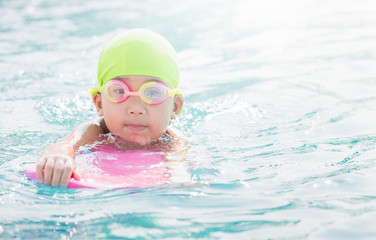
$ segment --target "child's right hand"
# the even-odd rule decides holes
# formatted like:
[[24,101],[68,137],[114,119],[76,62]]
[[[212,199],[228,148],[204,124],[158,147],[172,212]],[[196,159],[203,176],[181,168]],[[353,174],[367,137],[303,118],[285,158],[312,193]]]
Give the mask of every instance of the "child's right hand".
[[75,158],[75,153],[79,147],[101,140],[100,136],[105,133],[102,127],[106,123],[90,120],[82,123],[75,128],[72,133],[56,143],[47,147],[41,157],[36,161],[36,174],[38,182],[53,186],[67,186],[71,178],[78,180],[81,178],[77,170]]
[[44,154],[37,160],[36,167],[36,174],[38,182],[53,186],[67,186],[71,178],[78,179],[79,181],[80,177],[76,170],[76,164],[74,160],[70,156],[61,154]]

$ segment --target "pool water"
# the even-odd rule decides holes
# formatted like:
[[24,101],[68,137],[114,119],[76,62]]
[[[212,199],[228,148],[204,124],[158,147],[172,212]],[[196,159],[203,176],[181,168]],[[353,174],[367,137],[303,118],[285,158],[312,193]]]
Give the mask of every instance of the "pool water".
[[[376,2],[371,0],[357,1],[346,0],[228,1],[124,1],[78,1],[16,0],[0,2],[0,103],[2,107],[0,122],[0,239],[33,239],[179,239],[188,238],[211,239],[376,239],[374,224],[376,218],[376,66]],[[136,27],[144,27],[158,32],[169,40],[177,51],[181,68],[181,88],[185,94],[185,108],[179,119],[171,125],[182,131],[190,142],[185,164],[189,174],[189,184],[167,184],[154,187],[108,190],[51,188],[28,180],[22,173],[23,168],[36,160],[45,147],[66,135],[79,123],[96,115],[87,90],[96,83],[96,64],[103,44],[119,32]]]

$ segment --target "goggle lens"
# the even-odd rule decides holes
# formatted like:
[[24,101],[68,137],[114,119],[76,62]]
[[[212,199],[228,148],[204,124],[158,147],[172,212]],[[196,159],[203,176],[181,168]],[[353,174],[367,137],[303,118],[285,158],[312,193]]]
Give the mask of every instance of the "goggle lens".
[[129,89],[127,85],[120,81],[110,81],[104,88],[104,92],[106,97],[112,102],[121,102],[125,100],[128,96],[127,97],[127,92],[129,92]]
[[146,83],[140,88],[141,96],[140,96],[143,101],[149,104],[158,104],[162,102],[168,98],[168,93],[169,89],[167,87],[160,83],[156,82],[149,82],[147,83]]

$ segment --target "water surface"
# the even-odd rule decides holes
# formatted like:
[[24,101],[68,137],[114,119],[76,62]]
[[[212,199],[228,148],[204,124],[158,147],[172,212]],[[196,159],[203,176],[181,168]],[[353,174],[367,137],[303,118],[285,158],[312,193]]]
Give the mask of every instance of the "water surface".
[[[128,238],[164,239],[173,238],[234,239],[375,239],[376,201],[375,180],[376,138],[376,32],[376,3],[370,0],[358,1],[319,0],[257,1],[191,1],[177,4],[173,1],[92,1],[88,2],[66,1],[0,1],[0,103],[2,107],[0,130],[0,238],[41,239]],[[190,142],[187,163],[191,185],[169,184],[155,187],[117,190],[58,189],[34,183],[26,179],[21,172],[24,166],[34,162],[44,148],[67,134],[80,122],[95,116],[95,110],[86,91],[96,83],[96,64],[103,44],[119,32],[136,27],[149,28],[165,36],[177,50],[181,69],[181,88],[185,93],[185,108],[180,118],[171,124],[186,135]]]

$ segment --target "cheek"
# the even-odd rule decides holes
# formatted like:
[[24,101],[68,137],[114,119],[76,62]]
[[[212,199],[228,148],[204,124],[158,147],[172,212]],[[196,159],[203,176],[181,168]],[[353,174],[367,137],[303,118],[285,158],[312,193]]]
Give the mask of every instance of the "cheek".
[[117,107],[113,103],[105,102],[103,104],[102,112],[103,110],[104,119],[106,123],[108,128],[111,130],[110,128],[113,128],[117,126],[120,118],[119,116],[121,113]]
[[173,107],[172,103],[168,102],[165,102],[160,105],[159,105],[155,108],[153,108],[153,112],[151,120],[154,119],[158,119],[158,123],[159,127],[166,127],[170,123],[173,111]]
[[170,97],[169,101],[166,101],[163,110],[164,108],[163,112],[166,114],[163,115],[168,123],[169,122],[170,122],[172,116],[174,105],[172,100]]

